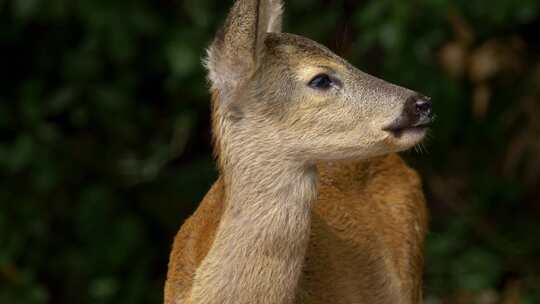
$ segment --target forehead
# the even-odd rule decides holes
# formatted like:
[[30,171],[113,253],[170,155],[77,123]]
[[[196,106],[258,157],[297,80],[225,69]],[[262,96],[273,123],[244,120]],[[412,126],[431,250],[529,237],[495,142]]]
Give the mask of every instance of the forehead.
[[276,57],[289,63],[306,64],[312,65],[327,66],[333,68],[341,68],[349,66],[347,62],[324,46],[308,38],[292,34],[284,33],[269,33],[265,41],[267,49]]

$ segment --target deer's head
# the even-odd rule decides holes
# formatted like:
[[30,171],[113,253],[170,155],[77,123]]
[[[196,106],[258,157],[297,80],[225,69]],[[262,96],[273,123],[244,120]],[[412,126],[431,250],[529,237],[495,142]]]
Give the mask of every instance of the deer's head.
[[408,89],[391,84],[362,72],[323,46],[307,38],[281,32],[282,5],[280,0],[237,0],[226,21],[208,51],[207,66],[211,83],[215,94],[214,107],[214,130],[219,150],[249,151],[255,153],[274,152],[288,158],[308,162],[312,161],[351,158],[364,158],[407,149],[422,141],[431,120],[431,104],[428,98]]

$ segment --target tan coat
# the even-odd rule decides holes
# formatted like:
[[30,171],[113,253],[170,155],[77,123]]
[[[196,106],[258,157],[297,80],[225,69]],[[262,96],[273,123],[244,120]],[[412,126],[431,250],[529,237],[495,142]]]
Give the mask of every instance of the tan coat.
[[[298,294],[298,303],[368,304],[375,303],[419,303],[421,296],[423,256],[422,250],[427,224],[426,208],[419,178],[397,155],[389,155],[368,161],[320,163],[320,194],[312,213],[312,230]],[[175,239],[170,261],[166,292],[166,304],[186,303],[177,300],[187,298],[195,272],[210,247],[223,210],[223,184],[220,178],[207,194],[194,215],[185,222]]]

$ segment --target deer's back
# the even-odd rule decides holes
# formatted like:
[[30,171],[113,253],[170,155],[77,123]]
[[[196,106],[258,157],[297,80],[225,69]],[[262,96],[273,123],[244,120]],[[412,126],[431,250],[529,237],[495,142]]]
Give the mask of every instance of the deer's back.
[[[395,299],[408,303],[419,303],[421,299],[422,249],[427,223],[426,207],[419,178],[396,154],[365,161],[333,162],[318,164],[320,176],[319,197],[313,212],[311,237],[298,296],[298,303],[396,303]],[[223,209],[223,183],[219,178],[206,196],[195,213],[184,224],[176,236],[170,258],[165,294],[165,304],[187,303],[195,271],[207,253],[212,243]]]

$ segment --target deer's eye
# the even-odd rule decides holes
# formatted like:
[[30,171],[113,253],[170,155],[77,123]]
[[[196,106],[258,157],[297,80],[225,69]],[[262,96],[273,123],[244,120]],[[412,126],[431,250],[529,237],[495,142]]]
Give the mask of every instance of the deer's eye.
[[332,87],[334,83],[330,76],[326,74],[320,74],[316,76],[307,84],[312,88],[316,89],[325,90],[329,89]]

